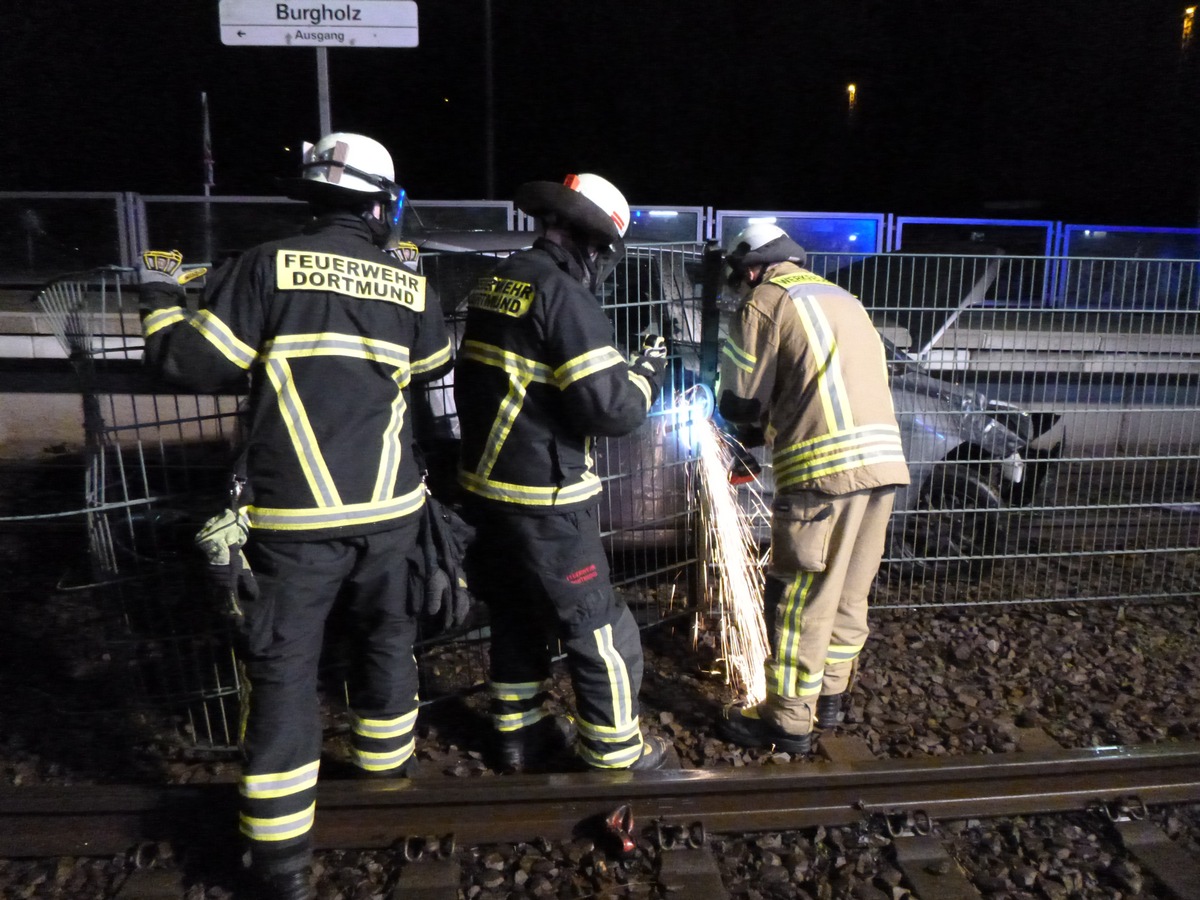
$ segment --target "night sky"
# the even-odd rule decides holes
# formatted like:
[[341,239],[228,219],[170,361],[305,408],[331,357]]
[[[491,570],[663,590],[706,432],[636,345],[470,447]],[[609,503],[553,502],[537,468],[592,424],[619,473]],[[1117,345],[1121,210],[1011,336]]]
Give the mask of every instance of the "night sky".
[[[1196,225],[1200,187],[1200,46],[1181,54],[1182,0],[716,0],[586,3],[563,0],[493,0],[496,198],[509,199],[520,181],[591,170],[611,178],[633,203],[1045,219],[1148,225]],[[4,158],[0,190],[90,190],[201,194],[202,190],[200,92],[209,94],[217,194],[274,193],[273,177],[293,173],[300,142],[319,137],[315,51],[308,48],[227,48],[220,43],[217,0],[32,0],[4,4],[0,26]],[[414,49],[330,49],[332,125],[373,135],[393,149],[401,181],[415,199],[473,199],[487,196],[484,37],[484,0],[419,0],[420,46]],[[858,108],[849,115],[845,85],[858,84]]]

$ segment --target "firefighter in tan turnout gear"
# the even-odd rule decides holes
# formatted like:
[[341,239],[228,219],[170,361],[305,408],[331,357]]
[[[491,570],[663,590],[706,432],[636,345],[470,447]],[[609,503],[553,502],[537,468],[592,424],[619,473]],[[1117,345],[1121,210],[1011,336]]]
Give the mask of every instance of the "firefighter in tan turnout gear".
[[246,483],[234,510],[205,527],[204,541],[227,544],[236,560],[240,545],[253,573],[253,590],[242,591],[241,653],[250,692],[244,715],[240,831],[249,845],[255,897],[306,898],[314,895],[308,871],[322,741],[317,689],[324,626],[337,598],[344,601],[355,636],[349,683],[353,764],[364,774],[404,776],[413,753],[418,681],[413,649],[418,617],[407,589],[425,491],[415,453],[409,402],[410,384],[438,377],[450,368],[452,348],[438,304],[426,302],[425,282],[384,250],[404,199],[385,147],[362,134],[334,133],[305,149],[301,177],[288,181],[288,195],[308,201],[314,217],[300,234],[251,248],[210,275],[197,312],[187,312],[177,274],[178,254],[149,253],[140,274],[147,364],[169,380],[196,392],[238,390],[249,376],[246,434],[238,468]]
[[719,723],[721,735],[737,744],[802,754],[810,751],[812,727],[833,728],[852,672],[868,634],[867,595],[881,561],[895,487],[909,481],[891,398],[883,345],[866,311],[853,295],[801,267],[806,253],[777,226],[756,222],[735,237],[726,254],[730,283],[742,299],[721,358],[718,409],[723,418],[740,427],[748,445],[766,441],[770,449],[775,483],[771,551],[765,590],[765,613],[771,652],[766,664],[766,699],[755,708],[731,708]]
[[578,759],[596,769],[659,768],[668,756],[668,744],[658,737],[643,737],[638,714],[643,657],[637,623],[613,591],[597,518],[601,484],[593,466],[593,437],[626,435],[642,424],[661,387],[667,357],[664,340],[650,335],[632,364],[613,345],[613,329],[594,293],[621,255],[630,208],[614,185],[594,174],[579,174],[563,182],[529,182],[517,190],[516,206],[539,220],[543,233],[530,248],[509,256],[471,292],[455,376],[455,397],[462,435],[459,478],[476,532],[467,573],[475,595],[489,606],[491,626],[490,688],[498,767],[512,771],[556,764],[570,731],[546,706],[553,637],[563,642],[578,709]]

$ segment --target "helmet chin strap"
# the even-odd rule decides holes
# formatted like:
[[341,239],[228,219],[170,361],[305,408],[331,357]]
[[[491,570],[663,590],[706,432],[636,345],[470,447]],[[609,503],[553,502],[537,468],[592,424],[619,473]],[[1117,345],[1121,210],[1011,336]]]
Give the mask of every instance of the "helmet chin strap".
[[361,217],[369,230],[372,243],[381,249],[385,249],[388,244],[392,229],[390,223],[381,219],[371,211],[363,212]]

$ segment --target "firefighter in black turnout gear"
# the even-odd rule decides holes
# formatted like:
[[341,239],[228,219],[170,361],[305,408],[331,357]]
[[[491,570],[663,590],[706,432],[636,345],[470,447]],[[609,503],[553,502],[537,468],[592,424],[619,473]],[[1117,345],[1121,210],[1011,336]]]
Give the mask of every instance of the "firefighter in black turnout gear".
[[473,591],[491,610],[491,709],[500,768],[515,770],[551,765],[570,738],[567,723],[548,713],[546,681],[551,674],[551,639],[563,641],[578,711],[578,758],[596,769],[661,768],[670,748],[661,738],[643,736],[638,715],[643,656],[636,620],[613,591],[597,518],[601,486],[592,458],[593,437],[625,435],[643,423],[660,390],[667,359],[664,339],[650,335],[632,363],[612,345],[612,326],[594,294],[620,258],[630,210],[619,190],[596,174],[579,174],[563,182],[529,182],[517,190],[516,206],[538,219],[543,232],[530,249],[509,256],[469,294],[467,319],[455,374],[455,398],[462,434],[459,480],[477,532],[467,566]]
[[242,593],[242,657],[249,693],[243,708],[240,832],[248,842],[256,896],[303,899],[314,895],[309,871],[316,788],[322,745],[317,688],[324,626],[337,598],[344,601],[356,638],[349,681],[354,763],[362,773],[403,776],[413,754],[418,682],[413,652],[418,612],[408,595],[408,582],[425,490],[415,453],[409,404],[410,384],[441,376],[452,364],[452,348],[438,303],[426,303],[425,282],[384,250],[403,203],[390,155],[380,143],[361,135],[336,132],[305,148],[301,177],[287,181],[288,196],[308,201],[314,217],[300,234],[253,247],[209,276],[196,313],[188,311],[167,254],[149,252],[140,273],[147,364],[169,382],[201,393],[235,389],[249,380],[246,432],[239,468],[246,482],[227,529],[236,548],[240,529],[249,533],[243,549],[256,590]]

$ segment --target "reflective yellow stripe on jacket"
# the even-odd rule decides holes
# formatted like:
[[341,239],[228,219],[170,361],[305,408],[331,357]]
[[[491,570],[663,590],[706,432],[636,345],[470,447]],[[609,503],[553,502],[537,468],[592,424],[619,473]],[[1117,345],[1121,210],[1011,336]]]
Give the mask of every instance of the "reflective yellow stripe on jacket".
[[586,472],[577,483],[561,487],[526,485],[497,481],[490,476],[525,402],[529,385],[536,383],[563,388],[593,373],[625,362],[613,348],[604,348],[576,357],[554,370],[544,363],[524,357],[494,345],[468,339],[460,349],[460,358],[500,369],[508,375],[509,389],[500,404],[475,472],[460,471],[460,482],[471,492],[489,499],[530,506],[549,506],[582,501],[600,493],[602,489],[600,479],[592,472]]
[[905,462],[898,426],[875,425],[850,429],[844,432],[830,434],[794,445],[777,449],[773,455],[774,475],[777,489],[783,489],[802,484],[827,475],[885,462]]
[[882,463],[905,463],[899,429],[896,425],[856,426],[843,375],[837,338],[819,302],[803,290],[803,284],[829,283],[818,276],[805,272],[782,276],[771,280],[788,290],[815,358],[819,361],[816,373],[816,394],[831,429],[829,433],[794,445],[776,448],[773,454],[774,476],[778,490],[794,487],[828,475]]
[[[312,508],[272,509],[249,505],[247,512],[251,527],[295,531],[368,524],[416,512],[424,504],[424,491],[419,487],[401,497],[392,497],[401,463],[401,432],[407,411],[403,391],[410,381],[409,349],[404,346],[361,336],[335,333],[314,333],[278,337],[264,345],[265,371],[276,393],[279,410],[301,469],[316,503]],[[343,502],[320,448],[292,374],[290,361],[318,356],[339,356],[367,360],[394,367],[396,394],[392,401],[388,423],[379,437],[377,473],[371,501],[349,505]]]

